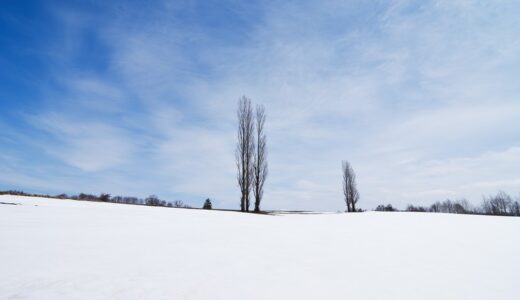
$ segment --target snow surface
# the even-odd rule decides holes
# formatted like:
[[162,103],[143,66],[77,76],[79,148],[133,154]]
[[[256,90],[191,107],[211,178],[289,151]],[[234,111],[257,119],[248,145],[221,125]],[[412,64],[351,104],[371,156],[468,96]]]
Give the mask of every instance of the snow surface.
[[520,218],[416,213],[376,213],[267,216],[229,212],[193,210],[10,196],[0,196],[0,202],[18,203],[19,205],[0,204],[0,299],[519,299],[520,269]]

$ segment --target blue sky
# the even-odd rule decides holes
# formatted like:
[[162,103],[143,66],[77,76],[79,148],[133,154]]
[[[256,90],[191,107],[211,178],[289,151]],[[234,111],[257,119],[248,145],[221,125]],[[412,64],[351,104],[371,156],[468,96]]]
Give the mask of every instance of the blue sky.
[[406,204],[426,205],[434,201],[464,197],[477,205],[483,196],[503,190],[516,196],[520,194],[520,43],[520,2],[510,1],[198,1],[7,1],[0,3],[0,189],[20,189],[40,193],[83,192],[146,196],[153,193],[166,200],[181,200],[198,206],[209,196],[219,207],[238,208],[239,200],[234,161],[237,99],[243,94],[266,106],[270,172],[263,207],[269,209],[344,210],[341,191],[341,161],[348,158],[357,173],[361,207],[370,208],[387,202],[403,208]]

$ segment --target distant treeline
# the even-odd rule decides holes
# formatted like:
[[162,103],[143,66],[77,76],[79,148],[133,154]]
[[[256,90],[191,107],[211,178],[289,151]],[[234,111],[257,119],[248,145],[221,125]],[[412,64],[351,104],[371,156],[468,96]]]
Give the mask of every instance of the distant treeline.
[[[466,199],[452,200],[448,199],[441,202],[436,202],[428,207],[420,206],[408,205],[404,211],[413,212],[424,212],[443,213],[466,214],[492,215],[503,216],[520,216],[520,199],[514,201],[509,195],[502,191],[493,196],[485,197],[480,205],[476,207],[472,206]],[[380,205],[374,210],[379,211],[400,211],[394,208],[391,204],[386,205]]]
[[77,195],[70,195],[64,194],[54,195],[47,195],[27,193],[22,191],[8,190],[10,191],[0,191],[0,195],[15,195],[22,196],[39,197],[61,199],[69,199],[85,201],[93,201],[102,202],[117,203],[137,205],[158,206],[166,207],[185,208],[193,208],[179,200],[172,202],[165,201],[160,199],[154,195],[149,196],[143,199],[142,198],[122,196],[113,196],[113,197],[109,194],[102,193],[99,196],[91,194],[81,193]]

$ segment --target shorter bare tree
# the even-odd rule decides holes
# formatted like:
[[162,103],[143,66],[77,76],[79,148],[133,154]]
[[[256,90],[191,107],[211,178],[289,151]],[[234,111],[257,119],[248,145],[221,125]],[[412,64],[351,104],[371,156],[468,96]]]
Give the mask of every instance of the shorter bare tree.
[[356,212],[356,205],[359,199],[359,194],[357,188],[356,181],[356,177],[353,169],[347,160],[342,162],[343,184],[343,191],[347,208],[347,212]]

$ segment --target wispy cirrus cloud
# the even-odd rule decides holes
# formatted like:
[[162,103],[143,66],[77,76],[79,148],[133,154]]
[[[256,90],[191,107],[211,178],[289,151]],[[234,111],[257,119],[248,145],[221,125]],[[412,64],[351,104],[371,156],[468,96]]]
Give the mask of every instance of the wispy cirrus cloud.
[[82,118],[80,122],[75,118],[53,114],[47,114],[34,117],[32,120],[36,127],[44,131],[48,134],[43,145],[48,153],[70,165],[78,168],[84,171],[99,171],[113,168],[122,164],[126,163],[131,156],[135,144],[131,142],[126,136],[127,134],[121,129],[112,125],[100,123],[99,120],[94,121],[84,120]]

